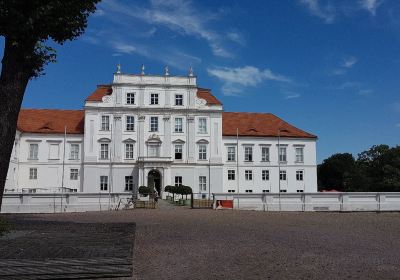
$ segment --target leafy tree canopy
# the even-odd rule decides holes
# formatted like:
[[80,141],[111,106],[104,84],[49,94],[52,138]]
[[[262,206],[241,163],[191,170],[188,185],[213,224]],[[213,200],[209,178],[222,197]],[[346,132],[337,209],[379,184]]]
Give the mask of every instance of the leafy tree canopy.
[[344,191],[400,191],[400,146],[391,148],[387,145],[378,145],[370,147],[370,149],[359,154],[355,161],[351,154],[336,154],[323,161],[318,167],[318,184],[320,190],[333,188]]
[[29,78],[39,76],[43,71],[44,65],[55,60],[55,51],[43,43],[50,39],[62,45],[66,40],[72,40],[83,33],[87,25],[87,19],[89,14],[95,11],[96,5],[100,0],[13,0],[0,0],[0,35],[6,38],[5,58],[9,50],[19,54],[16,58],[18,63],[28,71]]

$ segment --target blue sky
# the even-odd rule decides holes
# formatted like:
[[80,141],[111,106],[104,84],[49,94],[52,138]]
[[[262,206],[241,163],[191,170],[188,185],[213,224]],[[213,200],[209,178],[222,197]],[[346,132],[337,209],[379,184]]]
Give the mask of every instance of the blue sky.
[[138,1],[104,0],[98,7],[98,11],[90,17],[88,29],[84,35],[77,40],[56,47],[59,61],[46,67],[46,75],[30,82],[24,98],[23,108],[60,108],[81,109],[86,96],[94,90],[97,84],[110,83],[117,63],[121,63],[123,73],[139,73],[141,64],[145,64],[147,74],[162,74],[165,64],[169,66],[171,75],[187,75],[189,66],[193,66],[200,86],[212,89],[214,94],[223,102],[226,111],[271,112],[304,130],[318,135],[318,162],[336,152],[350,152],[356,154],[375,144],[398,145],[400,137],[400,0],[357,0],[351,1],[329,0],[227,1],[148,0]]

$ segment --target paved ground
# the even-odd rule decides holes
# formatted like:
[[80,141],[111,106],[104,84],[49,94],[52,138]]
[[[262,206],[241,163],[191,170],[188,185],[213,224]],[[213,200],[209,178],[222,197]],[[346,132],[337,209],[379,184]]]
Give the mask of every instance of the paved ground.
[[12,226],[12,231],[0,238],[0,279],[60,279],[105,278],[116,277],[120,278],[132,276],[132,263],[135,225],[131,223],[118,224],[82,223],[32,220],[28,220],[18,215],[4,215]]
[[25,219],[87,223],[117,223],[136,222],[136,230],[133,262],[135,279],[400,279],[400,213],[268,213],[248,211],[236,211],[194,210],[168,206],[165,202],[160,202],[158,209],[138,209],[129,211],[34,215],[24,216]]

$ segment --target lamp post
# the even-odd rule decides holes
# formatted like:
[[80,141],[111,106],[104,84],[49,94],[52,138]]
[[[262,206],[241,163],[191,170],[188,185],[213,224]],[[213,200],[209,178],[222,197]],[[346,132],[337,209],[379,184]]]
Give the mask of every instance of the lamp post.
[[281,163],[280,156],[280,134],[281,130],[282,129],[278,128],[278,191],[279,207],[279,211],[281,211],[281,190],[280,179],[281,181],[280,174],[280,161]]
[[278,196],[279,200],[279,211],[281,211],[281,182],[280,184],[281,179],[280,172],[281,172],[280,168],[281,158],[280,159],[281,154],[280,147],[281,149],[280,142],[280,133],[283,132],[289,132],[289,131],[285,129],[281,130],[280,126],[278,129],[278,184],[279,192]]

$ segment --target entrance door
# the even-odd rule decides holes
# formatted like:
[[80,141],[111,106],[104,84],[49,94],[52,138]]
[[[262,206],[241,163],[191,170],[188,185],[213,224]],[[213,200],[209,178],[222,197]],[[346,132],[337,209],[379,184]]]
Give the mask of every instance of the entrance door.
[[156,170],[153,170],[149,172],[148,177],[148,187],[152,188],[157,191],[160,196],[161,194],[161,176],[160,172]]

